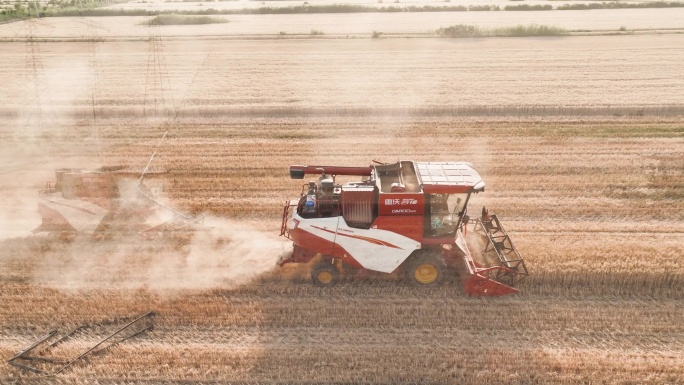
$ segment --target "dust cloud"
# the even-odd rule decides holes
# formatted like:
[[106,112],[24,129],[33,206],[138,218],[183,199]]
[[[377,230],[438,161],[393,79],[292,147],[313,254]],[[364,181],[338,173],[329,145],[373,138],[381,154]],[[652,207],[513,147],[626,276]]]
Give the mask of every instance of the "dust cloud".
[[204,224],[193,234],[187,255],[183,258],[160,258],[158,263],[152,263],[146,285],[152,289],[203,289],[215,287],[233,287],[247,282],[254,278],[275,268],[275,264],[280,254],[289,252],[291,245],[274,235],[255,230],[237,221],[210,217],[204,219]]
[[33,236],[30,232],[42,223],[36,207],[39,199],[38,189],[48,180],[54,180],[54,167],[41,163],[29,166],[19,162],[7,162],[0,170],[4,177],[0,215],[0,247],[6,248],[0,254],[0,276],[11,277],[29,281],[36,285],[67,290],[96,289],[147,289],[163,293],[185,290],[237,287],[273,269],[281,254],[291,252],[291,244],[274,233],[257,230],[239,221],[210,216],[198,216],[203,218],[177,231],[142,231],[169,222],[172,227],[185,226],[183,221],[170,222],[178,213],[163,195],[154,189],[162,188],[152,180],[145,181],[144,191],[154,197],[157,203],[151,206],[141,198],[137,179],[123,179],[118,182],[119,207],[106,232],[93,234],[92,230],[70,235],[41,233]]
[[[101,159],[94,159],[95,150],[89,130],[90,104],[98,98],[98,78],[102,77],[91,59],[41,55],[41,45],[36,45],[32,51],[26,53],[26,61],[36,64],[24,70],[24,83],[14,86],[13,94],[17,95],[11,106],[13,113],[3,118],[0,133],[7,140],[0,143],[0,198],[0,245],[23,245],[0,253],[0,270],[2,274],[29,280],[38,285],[65,289],[106,288],[148,288],[152,290],[200,289],[230,287],[242,284],[274,268],[280,254],[288,252],[289,243],[272,234],[253,229],[240,222],[207,216],[202,224],[196,224],[190,229],[163,235],[155,234],[150,239],[140,234],[139,230],[160,224],[174,216],[173,212],[162,207],[147,218],[135,218],[131,221],[134,225],[127,229],[119,228],[101,238],[89,233],[80,233],[68,239],[52,234],[31,235],[31,231],[40,225],[41,219],[37,211],[38,191],[44,187],[46,181],[54,181],[54,169],[66,167],[94,169]],[[136,181],[125,181],[119,184],[122,208],[135,208]],[[187,82],[184,95],[192,85],[191,78]],[[176,92],[171,100],[184,98]]]
[[28,236],[32,230],[39,226],[41,222],[36,203],[39,189],[45,188],[45,182],[54,179],[54,171],[51,165],[44,166],[47,161],[30,148],[13,147],[2,150],[0,156],[0,240]]
[[0,118],[0,240],[26,236],[41,223],[36,204],[39,190],[44,189],[47,181],[54,181],[54,169],[73,166],[75,157],[79,158],[76,164],[81,164],[82,158],[77,152],[82,152],[86,146],[73,145],[75,141],[82,142],[74,136],[79,130],[65,128],[74,126],[77,120],[70,109],[84,100],[90,101],[92,69],[86,61],[53,57],[41,58],[39,47],[35,46],[36,53],[27,52],[25,60],[30,64],[23,68],[22,81],[8,85],[6,105],[13,112]]
[[[41,223],[40,218],[36,211],[35,199],[31,199],[25,194],[29,191],[16,191],[11,193],[3,193],[2,198],[3,202],[0,206],[0,241],[5,239],[28,236],[32,229],[36,228]],[[31,190],[30,192],[35,194],[35,191]]]
[[[92,289],[146,289],[162,293],[171,293],[178,290],[196,290],[216,288],[232,288],[243,284],[273,269],[280,254],[291,252],[291,246],[275,235],[256,230],[238,221],[206,216],[202,224],[193,225],[191,229],[165,234],[159,238],[149,239],[138,233],[116,234],[113,239],[96,240],[91,236],[83,235],[70,242],[49,244],[52,249],[45,253],[43,263],[36,266],[31,274],[32,281],[38,285],[69,290]],[[154,238],[154,231],[146,235]]]

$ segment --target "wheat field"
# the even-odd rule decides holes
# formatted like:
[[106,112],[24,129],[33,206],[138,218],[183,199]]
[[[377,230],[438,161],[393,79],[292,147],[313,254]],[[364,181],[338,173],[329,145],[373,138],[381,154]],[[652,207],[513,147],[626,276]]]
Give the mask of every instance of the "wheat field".
[[[157,313],[155,329],[80,362],[50,381],[69,383],[237,383],[241,384],[328,383],[548,384],[603,383],[677,384],[684,382],[684,266],[684,134],[681,35],[576,37],[557,39],[485,39],[479,42],[426,39],[311,41],[163,41],[163,51],[154,51],[148,42],[52,42],[2,43],[0,133],[2,160],[0,171],[0,358],[7,359],[52,328],[67,330],[83,323],[106,325],[112,320],[152,310]],[[474,213],[484,204],[500,216],[527,262],[531,276],[521,284],[522,294],[503,298],[467,298],[455,276],[436,289],[414,289],[393,275],[350,279],[333,288],[314,288],[308,280],[308,266],[277,268],[274,261],[289,245],[278,235],[283,202],[298,195],[302,181],[290,181],[287,168],[291,164],[368,165],[372,160],[471,161],[488,185],[470,204]],[[35,211],[37,192],[59,167],[95,167],[120,164],[142,170],[164,132],[168,132],[152,164],[163,173],[165,202],[180,209],[207,215],[207,227],[181,238],[145,240],[134,234],[118,234],[106,241],[82,235],[68,242],[28,232],[41,222]],[[47,381],[4,364],[0,366],[0,383]],[[74,341],[70,355],[87,346],[87,341]]]

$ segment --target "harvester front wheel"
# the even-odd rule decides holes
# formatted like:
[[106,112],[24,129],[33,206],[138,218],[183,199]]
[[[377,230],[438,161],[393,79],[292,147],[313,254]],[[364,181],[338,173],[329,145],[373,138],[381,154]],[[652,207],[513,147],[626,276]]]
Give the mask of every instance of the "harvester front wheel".
[[336,266],[328,262],[321,262],[314,267],[311,274],[314,285],[322,287],[326,287],[335,285],[339,280],[340,273]]
[[444,279],[446,267],[443,261],[436,254],[421,254],[412,258],[408,262],[406,269],[406,277],[409,283],[414,286],[425,287],[431,287],[440,284]]

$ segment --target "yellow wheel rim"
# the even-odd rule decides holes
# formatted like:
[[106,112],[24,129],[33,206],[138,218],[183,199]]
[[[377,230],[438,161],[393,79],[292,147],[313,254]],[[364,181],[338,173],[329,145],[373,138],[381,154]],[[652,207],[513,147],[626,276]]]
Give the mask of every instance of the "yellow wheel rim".
[[318,279],[321,283],[325,284],[329,284],[333,280],[333,276],[331,272],[327,271],[323,271],[318,274]]
[[438,275],[438,271],[436,267],[430,264],[420,264],[416,269],[414,274],[416,281],[422,284],[429,284],[433,282],[437,279]]

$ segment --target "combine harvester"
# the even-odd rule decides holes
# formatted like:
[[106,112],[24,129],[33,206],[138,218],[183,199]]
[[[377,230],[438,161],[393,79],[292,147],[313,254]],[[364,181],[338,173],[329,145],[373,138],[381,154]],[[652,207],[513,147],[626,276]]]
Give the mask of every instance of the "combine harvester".
[[[193,223],[202,223],[203,217],[178,212],[160,202],[157,198],[164,188],[160,177],[164,172],[149,172],[146,167],[143,175],[148,177],[144,182],[140,172],[127,169],[123,166],[107,166],[96,169],[56,169],[54,182],[47,182],[45,188],[39,192],[38,209],[42,222],[32,233],[52,233],[64,240],[71,240],[77,234],[90,234],[96,239],[110,238],[117,235],[127,235],[137,233],[147,238],[159,238],[170,232],[189,229]],[[149,225],[145,221],[156,213],[160,207],[166,209],[173,218],[155,225]]]
[[[285,203],[280,234],[294,241],[294,250],[291,256],[284,256],[277,262],[281,266],[290,263],[309,263],[314,257],[321,256],[321,261],[312,268],[313,283],[320,286],[334,285],[339,279],[341,267],[390,273],[401,269],[410,283],[419,286],[434,286],[445,278],[448,266],[458,268],[467,294],[478,296],[498,296],[519,292],[514,286],[528,274],[525,263],[496,215],[491,215],[483,208],[481,218],[472,220],[466,213],[471,194],[484,191],[485,184],[470,163],[454,162],[423,162],[402,161],[392,164],[376,164],[366,167],[313,166],[290,166],[291,179],[303,179],[305,175],[320,175],[319,179],[303,185],[300,198]],[[360,176],[368,179],[343,185],[335,183],[336,176]],[[475,222],[473,231],[467,232],[468,222]]]
[[[39,191],[38,211],[41,216],[42,224],[33,230],[33,234],[45,232],[58,235],[65,240],[71,239],[78,233],[92,234],[97,239],[110,238],[117,233],[127,235],[135,232],[147,238],[158,238],[174,232],[193,230],[193,225],[203,223],[204,216],[180,212],[161,202],[158,197],[163,190],[161,178],[165,172],[150,170],[150,166],[168,132],[166,130],[142,172],[131,170],[123,166],[107,166],[92,170],[62,168],[55,171],[55,182],[46,182],[46,189]],[[164,222],[151,226],[145,221],[161,207],[172,217]]]

